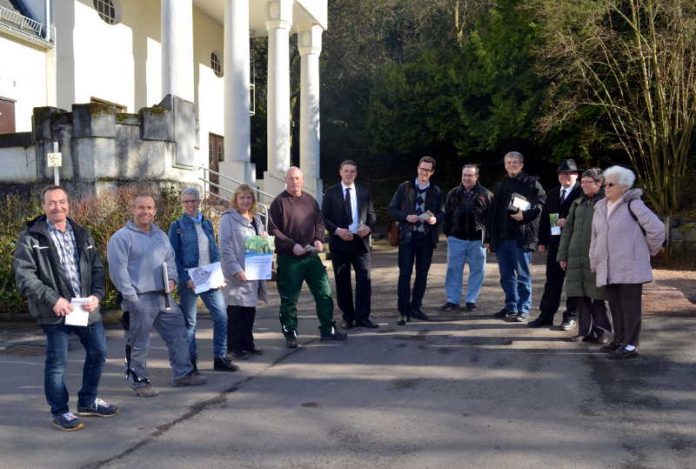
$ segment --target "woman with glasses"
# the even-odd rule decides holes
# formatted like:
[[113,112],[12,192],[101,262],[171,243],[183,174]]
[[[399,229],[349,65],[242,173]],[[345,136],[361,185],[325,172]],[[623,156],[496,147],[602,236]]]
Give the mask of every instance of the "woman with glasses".
[[652,270],[649,257],[656,255],[661,249],[665,236],[663,223],[641,200],[642,190],[631,188],[635,180],[635,175],[631,170],[618,166],[612,166],[605,171],[605,198],[596,204],[593,217],[590,250],[590,262],[592,271],[596,273],[597,286],[606,288],[614,329],[614,340],[600,349],[614,359],[625,359],[637,357],[641,324],[641,297],[643,284],[652,281]]
[[602,189],[604,178],[600,168],[592,168],[582,173],[581,184],[583,195],[574,200],[567,215],[561,236],[557,259],[561,268],[566,271],[566,294],[568,298],[574,298],[578,315],[578,334],[568,340],[575,342],[583,341],[604,344],[609,343],[611,336],[611,324],[605,304],[605,289],[597,287],[595,274],[590,269],[589,251],[595,206],[604,196]]

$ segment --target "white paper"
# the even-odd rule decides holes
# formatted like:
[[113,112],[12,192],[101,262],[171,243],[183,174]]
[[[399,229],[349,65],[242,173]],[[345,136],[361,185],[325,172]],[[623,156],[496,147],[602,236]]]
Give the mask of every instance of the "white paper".
[[421,222],[427,222],[429,219],[434,217],[434,214],[430,211],[428,210],[426,211],[420,215],[418,217]]
[[518,209],[522,212],[524,212],[528,210],[531,206],[530,202],[520,197],[513,197],[512,204],[512,206]]
[[197,295],[212,289],[219,288],[224,285],[225,281],[219,261],[214,263],[205,265],[194,268],[187,269],[188,272],[191,279],[194,283],[194,290]]
[[89,316],[89,312],[83,309],[82,305],[91,301],[86,298],[71,298],[71,304],[73,308],[71,313],[65,316],[65,325],[74,326],[86,327],[88,324]]
[[552,226],[550,232],[551,230],[551,235],[561,235],[561,227],[557,226]]
[[247,253],[245,256],[245,263],[244,272],[247,280],[270,280],[272,273],[272,265],[273,255],[269,254]]

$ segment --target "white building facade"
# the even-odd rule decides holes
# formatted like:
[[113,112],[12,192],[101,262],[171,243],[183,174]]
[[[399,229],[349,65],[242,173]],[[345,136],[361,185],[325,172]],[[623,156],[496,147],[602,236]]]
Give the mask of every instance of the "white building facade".
[[[319,174],[319,61],[322,32],[327,28],[327,0],[59,0],[0,0],[0,133],[31,132],[33,109],[47,106],[70,111],[75,103],[98,103],[114,107],[119,112],[132,114],[161,102],[166,96],[171,95],[193,103],[195,137],[178,145],[191,145],[193,158],[177,166],[175,178],[196,179],[184,171],[196,172],[195,167],[210,167],[233,179],[259,185],[272,195],[281,191],[283,174],[290,164],[290,86],[289,35],[297,34],[301,61],[300,160],[308,187],[321,193]],[[268,35],[268,170],[261,181],[256,181],[250,152],[251,64],[250,39]],[[0,162],[18,151],[0,147]]]

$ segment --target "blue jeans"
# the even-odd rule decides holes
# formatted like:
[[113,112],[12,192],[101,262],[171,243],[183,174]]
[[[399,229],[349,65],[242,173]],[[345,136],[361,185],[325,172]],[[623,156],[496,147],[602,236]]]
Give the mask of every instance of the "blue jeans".
[[96,322],[85,327],[67,326],[63,324],[47,325],[42,325],[46,338],[46,355],[44,381],[45,394],[48,403],[54,416],[69,412],[69,394],[64,382],[64,378],[70,333],[75,333],[79,338],[86,352],[83,370],[83,376],[82,387],[78,393],[78,406],[89,405],[93,403],[96,397],[103,366],[107,355],[107,346],[105,333],[101,322]]
[[447,238],[448,245],[447,266],[445,286],[447,301],[454,304],[459,304],[461,299],[462,283],[463,271],[465,263],[469,263],[469,278],[467,284],[466,303],[477,303],[478,296],[484,280],[486,261],[486,251],[480,239],[476,240],[464,240],[451,236]]
[[532,256],[532,252],[521,249],[516,240],[505,240],[497,244],[495,252],[499,266],[500,276],[500,282],[505,294],[505,306],[508,311],[520,313],[529,313],[531,308],[532,296],[532,278],[530,268]]
[[[213,289],[202,293],[200,295],[209,311],[213,321],[213,350],[215,358],[221,358],[225,356],[227,352],[227,320],[226,307],[224,297],[220,289]],[[197,307],[196,305],[198,296],[193,290],[184,287],[179,289],[180,297],[180,307],[183,312],[186,324],[189,347],[190,359],[197,360],[197,349],[195,336],[197,321]]]

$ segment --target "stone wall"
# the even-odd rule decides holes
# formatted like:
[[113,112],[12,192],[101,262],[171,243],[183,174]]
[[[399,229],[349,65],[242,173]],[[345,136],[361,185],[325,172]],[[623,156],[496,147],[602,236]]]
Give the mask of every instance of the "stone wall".
[[72,112],[50,107],[34,108],[32,132],[4,135],[0,135],[0,193],[16,192],[31,193],[53,181],[53,168],[46,167],[46,154],[53,150],[53,142],[58,142],[62,157],[60,172],[60,183],[76,194],[98,193],[120,186],[154,181],[161,185],[200,185],[195,165],[196,124],[193,103],[168,95],[159,105],[141,109],[138,114],[117,113],[114,107],[99,103],[73,104]]

